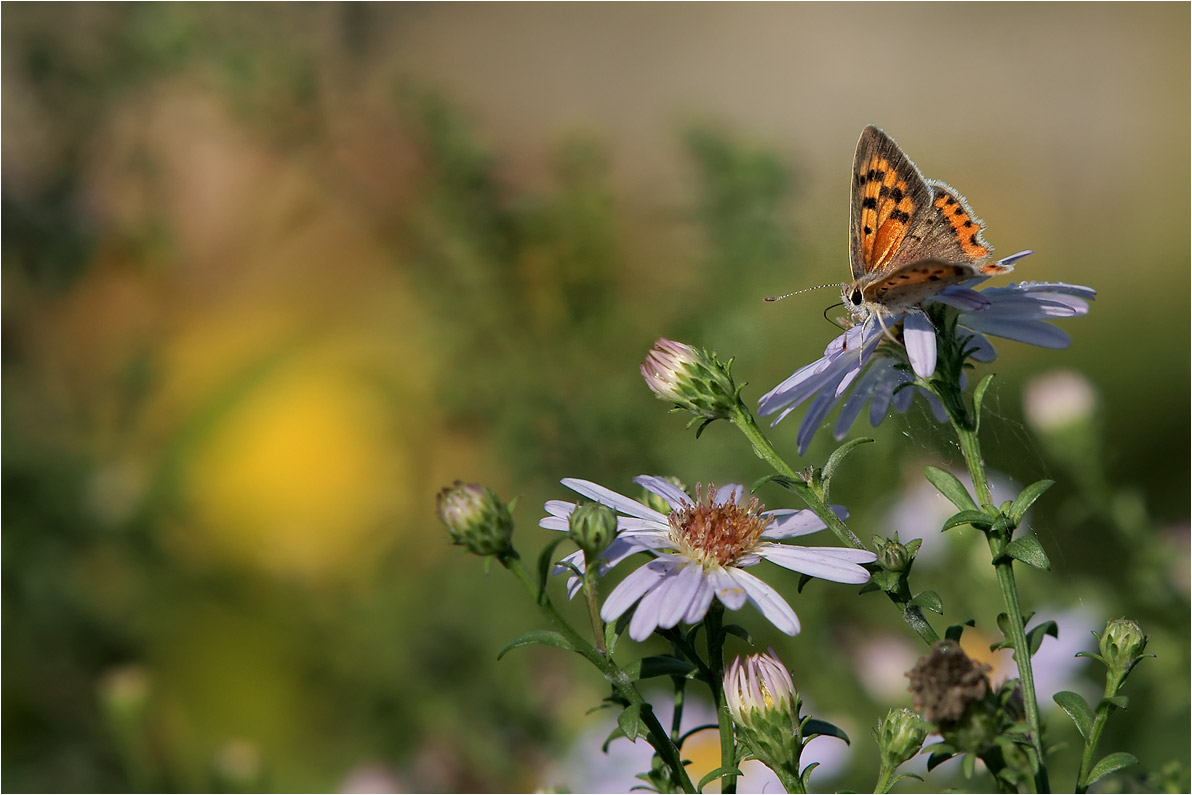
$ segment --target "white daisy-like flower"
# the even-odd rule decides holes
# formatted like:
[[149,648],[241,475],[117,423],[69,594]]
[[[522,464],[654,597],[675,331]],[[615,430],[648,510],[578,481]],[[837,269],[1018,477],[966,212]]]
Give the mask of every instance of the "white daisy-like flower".
[[[765,560],[806,575],[842,583],[863,584],[871,575],[861,564],[874,562],[876,555],[870,551],[837,547],[806,547],[782,542],[825,529],[826,525],[812,511],[787,509],[764,511],[755,497],[742,504],[745,488],[739,484],[709,488],[705,497],[698,491],[695,499],[661,477],[639,476],[634,481],[666,502],[671,509],[668,515],[590,481],[569,478],[562,481],[569,489],[618,511],[618,536],[602,557],[601,567],[611,567],[637,552],[647,552],[655,556],[627,577],[610,593],[601,610],[601,619],[612,622],[636,604],[627,634],[637,642],[646,639],[656,628],[669,629],[681,622],[691,624],[702,620],[715,597],[730,611],[751,603],[777,628],[793,637],[801,628],[795,612],[775,589],[745,570]],[[543,528],[566,531],[574,502],[550,501],[544,505],[549,515],[539,522]],[[582,571],[582,555],[571,555],[563,561]],[[568,589],[573,596],[580,584],[574,575]],[[843,508],[833,506],[838,515],[847,515]]]

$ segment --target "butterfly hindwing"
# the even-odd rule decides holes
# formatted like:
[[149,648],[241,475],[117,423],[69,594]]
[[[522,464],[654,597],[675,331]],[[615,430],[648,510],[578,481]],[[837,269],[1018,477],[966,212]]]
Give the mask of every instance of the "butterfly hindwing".
[[863,288],[863,299],[868,304],[880,304],[890,311],[899,311],[915,306],[950,285],[960,283],[982,275],[980,267],[971,263],[931,259],[907,263],[870,280]]
[[890,137],[873,125],[865,128],[858,143],[853,172],[850,236],[851,267],[854,279],[894,267],[893,258],[900,250],[909,230],[922,226],[924,217],[934,212],[931,206],[932,193],[930,188],[917,168]]

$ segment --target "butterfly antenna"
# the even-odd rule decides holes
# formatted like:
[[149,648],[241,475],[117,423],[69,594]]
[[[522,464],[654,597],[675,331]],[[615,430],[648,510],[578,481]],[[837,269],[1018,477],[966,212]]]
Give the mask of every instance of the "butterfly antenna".
[[763,300],[766,302],[776,302],[783,299],[812,291],[829,287],[841,287],[840,283],[830,283],[807,288],[786,294],[777,296],[767,297]]

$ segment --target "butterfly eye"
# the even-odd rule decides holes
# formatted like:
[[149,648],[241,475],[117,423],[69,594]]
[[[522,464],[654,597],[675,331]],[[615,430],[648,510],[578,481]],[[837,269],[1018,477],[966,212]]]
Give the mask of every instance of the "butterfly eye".
[[863,297],[860,289],[854,289],[851,294],[849,299],[854,306],[858,306],[862,305]]

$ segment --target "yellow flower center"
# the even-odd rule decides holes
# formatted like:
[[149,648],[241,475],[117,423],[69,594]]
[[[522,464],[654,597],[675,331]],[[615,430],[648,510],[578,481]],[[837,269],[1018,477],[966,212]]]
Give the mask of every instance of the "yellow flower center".
[[670,537],[678,549],[707,568],[728,566],[754,549],[762,533],[771,521],[771,517],[761,516],[759,512],[763,509],[756,497],[752,497],[747,505],[740,505],[734,502],[715,503],[716,487],[710,483],[705,497],[701,495],[701,488],[697,485],[695,502],[669,514]]

